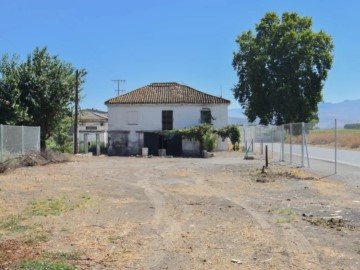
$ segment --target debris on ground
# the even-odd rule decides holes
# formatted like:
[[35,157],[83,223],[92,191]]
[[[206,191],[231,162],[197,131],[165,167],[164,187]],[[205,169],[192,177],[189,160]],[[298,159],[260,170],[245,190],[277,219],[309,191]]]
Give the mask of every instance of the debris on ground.
[[354,230],[355,226],[352,225],[346,220],[341,216],[320,217],[314,217],[313,215],[309,215],[303,214],[303,219],[311,224],[316,226],[320,226],[326,228],[337,228],[335,229],[342,228],[346,228],[350,230]]
[[238,259],[232,259],[231,262],[234,263],[238,264],[242,264],[242,261]]
[[56,152],[49,150],[51,151],[43,151],[39,153],[35,152],[29,153],[19,156],[13,158],[0,163],[0,173],[4,173],[6,171],[10,169],[14,169],[22,167],[43,166],[48,164],[51,163],[58,163],[67,162],[70,160],[69,159],[66,155],[62,153]]

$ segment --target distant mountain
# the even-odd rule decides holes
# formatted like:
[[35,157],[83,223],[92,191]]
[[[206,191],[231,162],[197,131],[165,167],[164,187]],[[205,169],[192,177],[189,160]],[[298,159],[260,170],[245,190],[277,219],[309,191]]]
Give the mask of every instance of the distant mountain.
[[355,123],[360,123],[360,99],[358,100],[347,100],[342,102],[336,103],[329,103],[325,102],[319,104],[319,123],[317,126],[321,128],[334,128],[334,120],[337,119],[337,124],[339,128],[343,128],[344,124]]
[[[333,128],[335,119],[337,119],[338,128],[343,128],[344,124],[355,123],[360,123],[360,99],[358,100],[347,100],[342,102],[336,103],[332,103],[324,102],[319,104],[319,109],[318,113],[319,115],[319,122],[317,127],[322,128]],[[228,123],[230,124],[245,125],[249,124],[246,117],[243,113],[243,109],[239,108],[234,109],[232,108],[228,110]]]
[[239,108],[230,108],[228,111],[228,124],[244,125],[248,125],[247,117],[243,114],[243,109]]

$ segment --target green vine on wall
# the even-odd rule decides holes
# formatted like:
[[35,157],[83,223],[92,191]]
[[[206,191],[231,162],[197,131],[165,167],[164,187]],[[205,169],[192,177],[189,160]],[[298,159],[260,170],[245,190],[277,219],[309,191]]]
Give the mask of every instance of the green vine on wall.
[[211,152],[215,149],[217,141],[217,137],[220,136],[224,142],[225,138],[229,138],[233,146],[233,150],[238,150],[240,142],[240,133],[239,129],[236,125],[232,125],[226,126],[220,129],[215,129],[212,125],[208,124],[201,124],[203,125],[194,126],[190,128],[174,130],[166,131],[166,136],[171,136],[178,135],[187,140],[192,141],[198,141],[200,145],[200,153],[204,150]]

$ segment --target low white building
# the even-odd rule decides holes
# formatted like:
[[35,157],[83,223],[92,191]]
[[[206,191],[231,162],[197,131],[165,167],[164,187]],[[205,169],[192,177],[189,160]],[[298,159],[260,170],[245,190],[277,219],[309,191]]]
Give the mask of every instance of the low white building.
[[[227,125],[228,117],[228,107],[230,103],[228,100],[201,92],[188,86],[176,83],[153,83],[106,101],[105,103],[108,107],[108,151],[110,155],[119,155],[140,154],[143,147],[147,147],[149,154],[157,155],[159,149],[166,149],[168,155],[172,155],[176,156],[185,153],[190,154],[199,153],[199,145],[195,142],[190,142],[176,136],[171,138],[164,135],[163,131],[166,130],[187,128],[211,121],[215,128],[220,128]],[[227,150],[227,143],[219,139],[218,142],[217,150]]]
[[87,137],[86,140],[89,144],[95,145],[96,141],[96,134],[99,134],[100,138],[100,143],[106,146],[108,137],[107,130],[108,132],[108,116],[107,112],[102,111],[95,109],[82,109],[79,114],[78,135],[78,140],[81,149],[85,148],[83,146],[85,140],[85,136]]

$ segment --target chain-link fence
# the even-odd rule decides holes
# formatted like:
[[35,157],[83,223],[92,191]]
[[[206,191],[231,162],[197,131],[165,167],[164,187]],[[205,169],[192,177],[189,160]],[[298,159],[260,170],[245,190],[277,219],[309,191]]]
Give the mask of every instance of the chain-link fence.
[[0,125],[0,162],[3,162],[14,157],[35,151],[40,152],[40,127],[20,126]]
[[338,164],[354,167],[352,168],[360,167],[360,130],[350,129],[338,128],[335,120],[333,126],[327,129],[320,129],[311,124],[301,123],[293,123],[280,126],[254,126],[240,127],[243,145],[248,153],[264,154],[266,145],[268,149],[270,158],[274,161],[301,167],[310,168],[315,171],[324,176],[339,173]]

